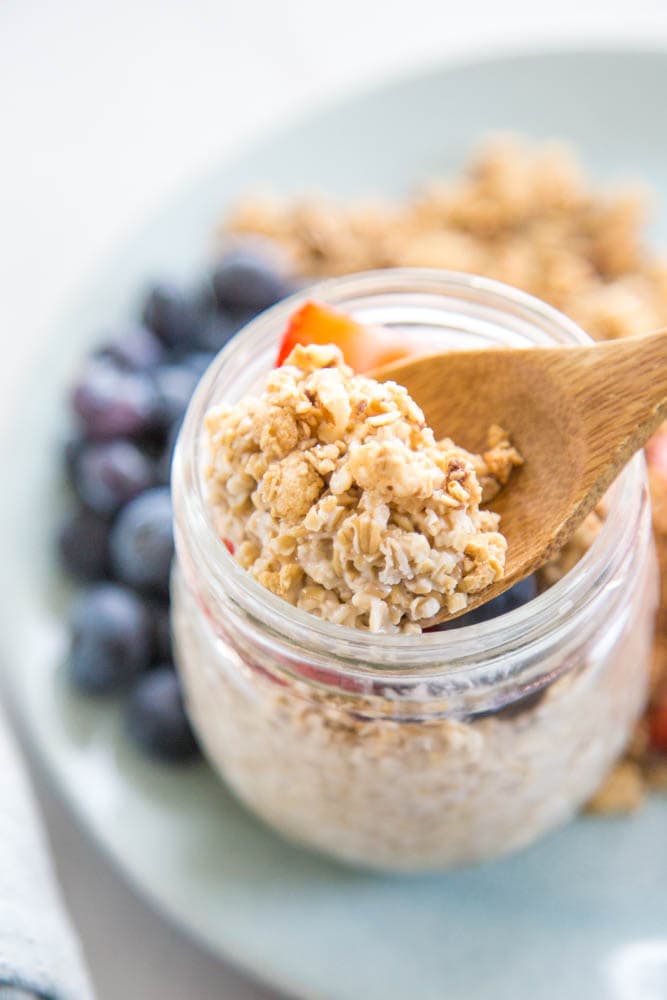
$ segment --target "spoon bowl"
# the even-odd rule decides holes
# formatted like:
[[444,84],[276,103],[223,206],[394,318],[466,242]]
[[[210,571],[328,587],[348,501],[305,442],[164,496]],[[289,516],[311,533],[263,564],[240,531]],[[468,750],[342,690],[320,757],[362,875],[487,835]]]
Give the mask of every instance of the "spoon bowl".
[[[667,416],[667,331],[646,336],[582,346],[456,351],[405,359],[369,373],[380,381],[391,379],[405,386],[422,409],[437,438],[448,437],[471,452],[485,451],[488,427],[498,423],[506,430],[525,461],[490,506],[501,516],[500,529],[509,542],[504,577],[478,594],[472,594],[461,615],[492,599],[544,565],[566,543],[612,483],[622,468]],[[429,625],[458,617],[443,610],[425,624]]]

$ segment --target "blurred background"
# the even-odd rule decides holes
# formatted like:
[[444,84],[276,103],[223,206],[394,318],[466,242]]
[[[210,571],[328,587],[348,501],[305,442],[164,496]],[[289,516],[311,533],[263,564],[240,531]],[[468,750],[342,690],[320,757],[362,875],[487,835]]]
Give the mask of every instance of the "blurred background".
[[[113,5],[87,0],[4,0],[0,5],[0,120],[2,127],[0,206],[3,291],[0,303],[4,359],[0,371],[0,416],[4,417],[20,384],[19,374],[37,354],[40,340],[48,336],[51,318],[114,243],[185,181],[267,129],[354,88],[440,62],[488,53],[615,43],[667,46],[667,7],[664,0],[562,0],[557,4],[531,0],[469,0],[465,5],[433,0],[337,0],[336,4],[305,0],[117,0]],[[153,1000],[266,999],[273,995],[198,950],[147,908],[77,828],[36,771],[39,798],[45,811],[61,877],[102,1000],[128,996]]]
[[[112,5],[92,0],[4,0],[0,6],[0,115],[2,138],[0,209],[9,273],[3,305],[12,323],[24,321],[29,306],[31,339],[58,302],[65,300],[85,269],[123,233],[188,178],[256,134],[339,93],[412,69],[473,54],[611,42],[660,44],[667,41],[667,11],[663,0],[561,0],[557,5],[543,0],[471,0],[464,4],[434,0],[339,0],[334,4],[310,0],[138,0],[118,0]],[[12,384],[5,356],[4,377]]]

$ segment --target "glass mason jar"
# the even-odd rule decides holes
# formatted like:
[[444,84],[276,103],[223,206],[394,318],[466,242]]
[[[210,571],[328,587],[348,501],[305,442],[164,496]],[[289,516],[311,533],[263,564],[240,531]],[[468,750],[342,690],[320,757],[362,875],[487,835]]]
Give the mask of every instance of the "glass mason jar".
[[570,817],[594,791],[626,743],[644,704],[648,681],[657,586],[644,458],[636,455],[609,492],[605,525],[587,553],[559,582],[526,605],[489,622],[415,636],[375,634],[328,623],[294,607],[267,591],[237,564],[211,526],[202,474],[205,452],[202,430],[206,410],[221,399],[232,402],[257,389],[271,365],[289,314],[307,297],[344,307],[360,321],[400,328],[406,336],[432,334],[434,347],[524,346],[586,343],[587,335],[561,314],[529,296],[495,282],[468,275],[426,270],[400,269],[334,279],[298,295],[257,318],[219,354],[194,396],[178,444],[173,473],[177,559],[172,584],[174,638],[190,716],[211,763],[250,808],[289,838],[349,862],[390,870],[440,869],[484,859],[519,848]]

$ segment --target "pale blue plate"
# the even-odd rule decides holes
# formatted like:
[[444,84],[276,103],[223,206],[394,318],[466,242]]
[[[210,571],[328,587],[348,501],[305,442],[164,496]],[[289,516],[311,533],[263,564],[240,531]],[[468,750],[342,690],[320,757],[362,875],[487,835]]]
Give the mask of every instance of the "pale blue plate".
[[[230,200],[257,183],[294,191],[316,187],[341,195],[400,192],[420,179],[457,167],[472,143],[490,129],[514,129],[538,138],[557,136],[575,141],[588,165],[602,178],[638,173],[667,198],[667,150],[660,104],[667,91],[667,55],[656,53],[601,53],[577,52],[495,60],[437,71],[382,88],[327,110],[260,143],[232,163],[220,165],[133,234],[54,327],[52,349],[7,436],[2,494],[3,510],[2,592],[4,665],[26,727],[86,826],[155,905],[218,953],[297,996],[333,1000],[599,1000],[663,1000],[667,995],[667,802],[655,800],[630,820],[579,820],[514,858],[441,877],[386,878],[346,870],[283,843],[232,800],[203,765],[182,771],[152,766],[128,749],[116,712],[68,694],[59,669],[64,652],[62,616],[68,597],[52,566],[51,538],[60,505],[55,444],[63,418],[63,390],[91,336],[128,309],[149,277],[194,271],[205,256],[214,223]],[[655,225],[656,238],[667,235],[664,207]]]

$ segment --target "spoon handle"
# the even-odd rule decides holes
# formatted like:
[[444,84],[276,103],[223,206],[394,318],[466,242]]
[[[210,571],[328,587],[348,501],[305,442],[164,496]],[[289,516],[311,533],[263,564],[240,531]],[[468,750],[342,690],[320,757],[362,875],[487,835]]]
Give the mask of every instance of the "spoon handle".
[[577,401],[578,416],[589,447],[589,460],[592,475],[609,465],[621,468],[667,417],[667,330],[651,334],[617,341],[602,342],[590,347],[560,353],[562,369],[560,375],[568,378],[573,399]]
[[649,335],[570,348],[547,348],[526,352],[522,375],[530,399],[541,401],[532,415],[542,418],[538,447],[552,457],[552,463],[545,465],[540,455],[529,451],[526,460],[534,465],[532,483],[533,496],[548,497],[550,515],[558,510],[540,543],[535,566],[541,564],[544,551],[555,551],[567,541],[586,515],[604,495],[625,465],[667,417],[667,330]]

